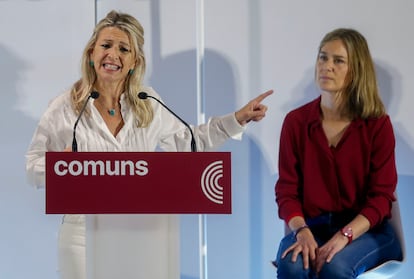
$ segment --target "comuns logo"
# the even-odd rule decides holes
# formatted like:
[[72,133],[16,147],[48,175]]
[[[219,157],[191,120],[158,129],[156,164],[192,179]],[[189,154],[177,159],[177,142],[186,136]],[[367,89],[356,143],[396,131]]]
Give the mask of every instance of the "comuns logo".
[[63,176],[67,175],[78,176],[82,175],[85,176],[133,176],[137,175],[140,176],[144,176],[148,174],[148,164],[145,160],[141,160],[134,162],[130,160],[105,160],[107,161],[97,160],[98,161],[87,160],[81,161],[75,160],[68,162],[61,160],[55,163],[54,168],[54,172],[59,176]]
[[219,185],[219,181],[223,176],[223,161],[219,160],[221,161],[216,161],[208,165],[204,171],[201,177],[201,187],[206,197],[213,202],[219,204],[223,204],[223,187]]

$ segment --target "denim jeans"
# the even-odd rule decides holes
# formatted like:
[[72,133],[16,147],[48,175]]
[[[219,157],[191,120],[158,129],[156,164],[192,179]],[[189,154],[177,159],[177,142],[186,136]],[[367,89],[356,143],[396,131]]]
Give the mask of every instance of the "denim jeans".
[[[291,261],[292,252],[286,255],[285,259],[281,259],[282,253],[290,246],[296,242],[295,235],[291,233],[285,236],[282,240],[274,263],[277,267],[277,279],[312,279],[316,278],[321,279],[346,279],[357,278],[358,275],[388,260],[394,259],[401,260],[402,256],[402,251],[399,242],[395,233],[388,221],[384,221],[382,224],[367,232],[349,244],[342,250],[336,254],[331,262],[324,265],[318,277],[311,268],[304,270],[303,265],[302,254],[298,255],[296,263]],[[321,246],[325,243],[339,230],[351,220],[344,218],[333,218],[333,216],[328,214],[307,221],[318,245]]]

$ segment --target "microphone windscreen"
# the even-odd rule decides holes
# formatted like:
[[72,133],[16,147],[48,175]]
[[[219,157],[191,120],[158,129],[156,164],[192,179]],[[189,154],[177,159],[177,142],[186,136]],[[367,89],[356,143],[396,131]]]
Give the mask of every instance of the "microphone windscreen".
[[147,99],[148,98],[148,94],[145,92],[140,92],[139,94],[138,92],[138,97],[141,99]]
[[96,91],[92,91],[90,96],[94,99],[97,99],[99,97],[99,93]]

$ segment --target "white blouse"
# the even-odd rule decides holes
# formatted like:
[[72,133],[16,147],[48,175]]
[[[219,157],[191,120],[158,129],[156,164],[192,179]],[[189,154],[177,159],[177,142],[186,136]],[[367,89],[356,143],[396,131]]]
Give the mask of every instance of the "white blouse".
[[[151,124],[145,128],[138,128],[136,124],[136,118],[130,106],[125,100],[125,96],[122,94],[120,103],[122,116],[124,120],[124,125],[115,138],[110,132],[100,114],[93,104],[94,99],[90,99],[86,109],[91,113],[83,113],[76,129],[76,138],[78,145],[78,151],[133,151],[137,152],[148,151],[155,151],[157,147],[165,151],[190,151],[191,134],[186,126],[156,101],[149,99],[153,106],[154,112],[154,118]],[[70,100],[70,92],[68,91],[51,101],[46,111],[41,118],[26,155],[26,169],[29,183],[38,188],[43,188],[45,181],[45,151],[63,151],[66,147],[71,147],[73,138],[73,126],[78,116],[72,108]],[[207,151],[215,149],[229,138],[240,139],[244,129],[237,121],[234,113],[225,116],[210,118],[207,123],[196,127],[192,127],[196,142],[198,151]],[[147,86],[144,90],[147,94],[160,99],[159,95],[151,88]]]

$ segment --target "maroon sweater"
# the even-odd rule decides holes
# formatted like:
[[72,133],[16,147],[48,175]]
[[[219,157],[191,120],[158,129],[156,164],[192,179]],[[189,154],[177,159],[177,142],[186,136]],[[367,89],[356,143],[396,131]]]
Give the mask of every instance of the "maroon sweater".
[[296,216],[311,218],[327,212],[339,212],[350,211],[365,216],[373,227],[379,223],[385,218],[390,217],[391,207],[397,182],[397,176],[395,162],[395,139],[391,122],[389,116],[365,120],[357,119],[351,122],[336,147],[329,147],[327,139],[321,126],[320,97],[313,101],[288,113],[284,121],[281,132],[279,156],[279,178],[275,186],[276,200],[280,217],[288,223],[290,219]]

